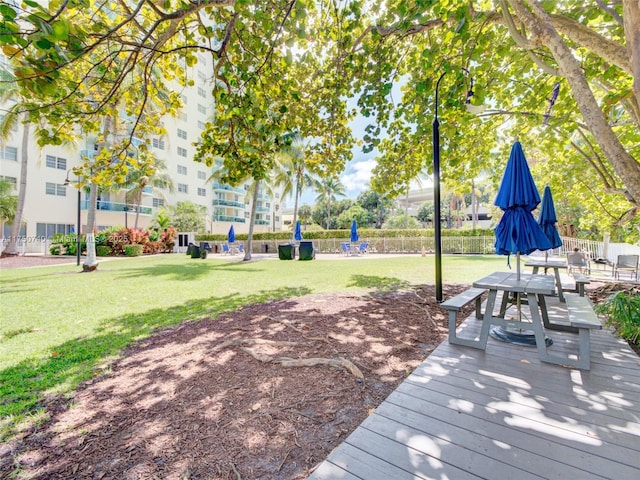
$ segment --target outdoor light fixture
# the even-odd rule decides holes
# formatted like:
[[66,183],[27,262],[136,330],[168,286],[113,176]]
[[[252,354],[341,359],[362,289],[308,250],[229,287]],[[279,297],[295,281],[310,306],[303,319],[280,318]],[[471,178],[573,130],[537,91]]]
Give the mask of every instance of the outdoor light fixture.
[[[446,71],[441,74],[436,84],[433,129],[433,159],[434,205],[434,223],[435,251],[436,301],[440,303],[443,301],[442,284],[442,254],[441,235],[440,170],[440,142],[438,112],[438,94],[440,83],[447,72]],[[486,106],[475,106],[471,104],[471,97],[474,95],[473,90],[475,83],[472,77],[470,77],[470,86],[467,92],[465,104],[467,109],[470,113],[478,114],[485,110]],[[470,76],[470,71],[461,66],[466,75]]]
[[[77,242],[77,248],[76,252],[77,262],[77,266],[80,265],[81,245],[81,190],[82,189],[78,188],[77,197],[77,226],[76,230]],[[66,177],[64,184],[64,186],[68,186],[72,184],[69,178],[69,174],[72,169],[68,169]]]

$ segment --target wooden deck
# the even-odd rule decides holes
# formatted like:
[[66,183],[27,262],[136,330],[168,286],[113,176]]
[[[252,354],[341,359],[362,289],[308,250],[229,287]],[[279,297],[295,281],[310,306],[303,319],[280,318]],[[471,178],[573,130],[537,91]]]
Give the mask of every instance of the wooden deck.
[[[592,332],[591,371],[584,371],[541,363],[534,348],[504,343],[490,338],[486,351],[442,343],[313,473],[307,480],[387,480],[420,479],[458,480],[471,479],[512,480],[538,479],[579,480],[596,479],[639,480],[640,474],[640,359],[626,344],[606,330]],[[550,331],[554,351],[577,352],[577,335]],[[480,321],[469,317],[462,326],[469,331],[479,330]],[[549,309],[562,316],[561,305],[551,305]]]

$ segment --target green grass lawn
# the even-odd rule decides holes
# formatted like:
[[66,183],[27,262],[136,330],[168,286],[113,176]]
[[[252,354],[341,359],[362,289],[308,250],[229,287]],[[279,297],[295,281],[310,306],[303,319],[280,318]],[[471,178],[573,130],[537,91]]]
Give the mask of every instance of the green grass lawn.
[[[135,340],[147,336],[155,329],[197,319],[216,316],[244,305],[312,293],[333,292],[360,292],[398,289],[409,285],[434,284],[434,256],[419,256],[318,260],[309,262],[268,260],[248,262],[210,257],[206,260],[192,259],[183,254],[103,261],[95,273],[79,273],[76,265],[9,270],[0,271],[0,416],[15,416],[14,420],[37,410],[46,394],[61,394],[73,390],[79,382],[99,373],[101,366]],[[443,283],[468,283],[489,273],[506,268],[506,258],[495,256],[444,256],[443,261]]]

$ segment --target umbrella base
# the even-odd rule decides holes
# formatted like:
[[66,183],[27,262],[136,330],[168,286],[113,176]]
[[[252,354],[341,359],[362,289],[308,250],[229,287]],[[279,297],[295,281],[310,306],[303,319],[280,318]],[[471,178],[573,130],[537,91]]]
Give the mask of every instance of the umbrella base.
[[[490,335],[494,338],[501,341],[524,346],[536,346],[535,335],[533,331],[514,328],[510,328],[501,326],[490,328]],[[553,344],[553,340],[549,337],[545,336],[545,343],[547,347],[551,346]]]

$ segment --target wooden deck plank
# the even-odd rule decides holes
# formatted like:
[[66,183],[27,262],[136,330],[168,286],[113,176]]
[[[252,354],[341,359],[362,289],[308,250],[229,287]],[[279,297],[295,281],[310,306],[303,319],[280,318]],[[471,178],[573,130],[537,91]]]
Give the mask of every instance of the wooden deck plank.
[[[487,478],[492,478],[496,470],[501,472],[501,478],[545,478],[557,480],[564,480],[570,478],[607,478],[601,474],[597,475],[575,465],[580,463],[580,459],[576,458],[571,466],[560,460],[548,457],[543,458],[532,448],[537,446],[542,451],[548,451],[543,440],[530,435],[521,444],[530,448],[521,448],[509,440],[511,430],[505,427],[501,429],[490,421],[477,417],[472,414],[458,414],[444,407],[432,405],[428,402],[417,402],[409,396],[398,394],[393,399],[402,402],[411,402],[401,405],[390,402],[384,402],[376,413],[387,418],[386,424],[387,434],[394,434],[393,428],[397,430],[410,429],[404,433],[440,442],[449,439],[455,439],[455,445],[450,441],[445,442],[452,446],[448,449],[442,448],[441,457],[450,453],[458,464]],[[580,452],[580,457],[585,460],[590,455],[585,452]],[[362,425],[368,427],[368,418]],[[576,457],[574,450],[567,449]],[[486,470],[481,466],[488,466]]]
[[[426,418],[408,409],[385,402],[376,413],[370,416],[363,422],[362,427],[385,437],[394,438],[408,445],[420,454],[410,459],[414,465],[420,465],[419,473],[429,478],[446,473],[449,478],[462,478],[459,470],[463,470],[465,475],[491,479],[496,469],[506,476],[512,476],[521,480],[539,480],[540,476],[528,472],[524,469],[512,464],[517,462],[504,462],[495,455],[490,455],[485,451],[480,453],[483,449],[492,450],[491,445],[479,445],[480,439],[472,433],[432,418]],[[451,442],[449,438],[456,438],[456,443]]]
[[[595,418],[603,423],[620,422],[630,422],[640,424],[640,413],[629,409],[623,405],[615,404],[603,405],[602,400],[597,402],[589,396],[584,394],[583,388],[572,387],[572,393],[558,392],[548,389],[536,388],[534,392],[527,389],[508,390],[500,386],[489,385],[483,382],[481,388],[482,393],[496,400],[511,401],[555,412],[564,411],[569,408],[574,416],[589,416],[597,414]],[[465,399],[470,400],[467,396],[475,392],[479,382],[475,379],[470,378],[466,371],[458,372],[452,371],[448,376],[432,377],[425,368],[406,379],[406,388],[416,385],[450,395],[461,392]],[[405,385],[401,385],[398,390],[404,391]],[[518,393],[513,396],[512,391]],[[437,378],[437,382],[433,381]]]
[[[403,385],[403,391],[397,390],[378,408],[382,408],[387,403],[391,403],[443,421],[458,422],[459,426],[483,435],[492,436],[497,441],[508,442],[513,446],[536,452],[547,451],[548,458],[566,462],[575,467],[581,467],[585,462],[584,457],[588,455],[602,464],[613,461],[636,468],[636,459],[639,453],[638,448],[629,448],[625,445],[634,444],[634,438],[622,437],[628,442],[622,443],[607,442],[602,436],[602,428],[597,428],[592,431],[569,428],[559,420],[553,421],[539,418],[547,413],[542,411],[535,417],[519,415],[520,411],[527,412],[521,405],[513,404],[516,414],[502,411],[503,405],[508,402],[494,402],[472,398],[467,390],[461,390],[455,398],[449,390],[438,395],[433,391],[427,391],[423,387]],[[577,459],[575,464],[571,459],[571,451]],[[444,385],[438,382],[437,387]]]
[[[367,480],[415,478],[420,479],[513,478],[637,480],[640,476],[637,459],[640,452],[640,358],[622,341],[604,329],[592,332],[591,371],[584,371],[540,362],[536,348],[516,346],[490,338],[485,351],[444,342],[349,436],[309,478],[314,480],[363,478]],[[550,331],[556,351],[565,354],[578,350],[577,335],[563,332]],[[467,335],[474,335],[483,324],[472,316],[457,330]],[[562,317],[562,305],[556,305],[552,298],[549,308],[558,319]]]

